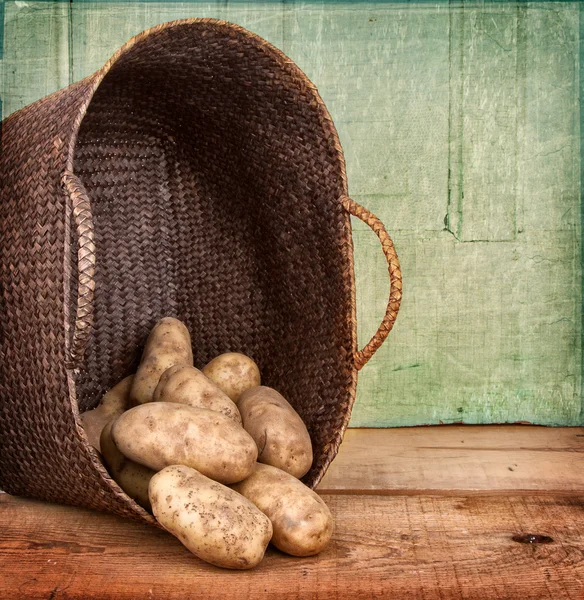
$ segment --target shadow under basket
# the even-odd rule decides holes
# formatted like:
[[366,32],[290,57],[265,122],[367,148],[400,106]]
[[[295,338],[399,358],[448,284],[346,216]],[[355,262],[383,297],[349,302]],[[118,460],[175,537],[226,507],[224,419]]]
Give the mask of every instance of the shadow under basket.
[[[104,392],[136,368],[147,335],[159,317],[174,316],[183,320],[191,332],[195,367],[200,367],[220,353],[237,350],[251,356],[260,367],[263,383],[280,391],[304,419],[314,444],[314,463],[303,481],[312,488],[319,482],[341,443],[355,397],[357,373],[384,340],[393,325],[401,297],[401,277],[394,247],[382,224],[373,215],[348,198],[343,154],[334,125],[314,86],[289,58],[260,38],[227,22],[197,19],[162,24],[133,38],[94,74],[11,115],[2,124],[0,231],[0,487],[9,493],[93,508],[152,522],[153,518],[126,496],[106,472],[79,424],[79,413],[97,406]],[[386,314],[377,333],[362,351],[357,350],[351,213],[368,223],[379,237],[389,266],[391,292]]]

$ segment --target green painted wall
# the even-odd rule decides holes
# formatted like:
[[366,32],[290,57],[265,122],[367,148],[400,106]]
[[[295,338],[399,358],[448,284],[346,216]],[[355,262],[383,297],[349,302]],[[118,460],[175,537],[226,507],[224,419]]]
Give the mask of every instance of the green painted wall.
[[[582,424],[580,128],[580,5],[576,2],[496,3],[286,2],[34,2],[21,0],[4,4],[4,48],[0,77],[4,116],[32,101],[96,70],[129,37],[156,23],[184,17],[209,16],[237,22],[271,41],[294,59],[318,87],[336,123],[345,150],[351,195],[381,217],[394,237],[404,272],[404,298],[401,313],[389,341],[362,372],[352,426],[383,426],[462,421],[470,423],[517,421],[571,425]],[[359,334],[364,343],[375,330],[385,307],[388,285],[384,262],[377,240],[364,225],[355,223]]]

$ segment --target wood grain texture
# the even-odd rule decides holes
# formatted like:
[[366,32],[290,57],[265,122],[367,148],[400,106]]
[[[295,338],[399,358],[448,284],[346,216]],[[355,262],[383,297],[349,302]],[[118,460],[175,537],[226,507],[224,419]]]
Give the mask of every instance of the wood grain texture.
[[[576,2],[455,2],[443,3],[282,1],[194,2],[73,2],[8,2],[0,88],[5,114],[99,68],[128,37],[159,22],[194,16],[228,19],[256,32],[286,52],[314,80],[336,123],[345,152],[351,196],[383,220],[396,244],[404,275],[404,298],[397,323],[388,340],[361,374],[352,425],[376,427],[457,422],[476,423],[527,421],[555,425],[582,425],[582,311],[580,163],[580,24],[584,4]],[[375,332],[384,312],[389,286],[383,257],[373,233],[354,222],[359,333],[361,345]]]
[[533,426],[453,426],[392,429],[348,429],[338,454],[318,487],[320,493],[374,493],[378,494],[449,493],[521,493],[584,494],[584,428],[549,428]]
[[[188,598],[271,599],[391,598],[395,600],[547,600],[581,599],[584,594],[584,498],[540,497],[453,497],[323,496],[334,516],[337,530],[328,548],[318,556],[303,559],[288,557],[271,548],[258,568],[247,572],[230,572],[207,565],[195,558],[171,534],[108,515],[0,495],[0,597],[9,599],[120,600],[142,598],[171,600]],[[526,544],[513,541],[511,537],[531,533],[553,538],[549,544]]]
[[0,96],[2,100],[2,118],[45,95],[67,86],[70,82],[69,61],[69,8],[66,2],[2,2],[4,6],[4,23],[0,24],[4,29],[4,45],[2,57],[0,61]]
[[[354,13],[355,24],[347,33],[350,43],[343,55],[347,63],[362,62],[357,78],[362,115],[358,158],[348,154],[348,174],[351,194],[380,217],[393,236],[403,269],[404,297],[399,317],[389,340],[361,375],[353,425],[383,426],[462,421],[466,423],[529,421],[535,423],[581,425],[581,326],[579,78],[579,5],[573,4],[484,2],[424,10],[420,5],[410,12],[380,8],[365,19]],[[358,322],[363,340],[368,338],[383,311],[383,262],[366,232],[355,223]],[[386,183],[371,191],[365,181],[379,182],[379,171],[390,174]],[[349,153],[358,147],[340,124],[342,143],[349,141]],[[375,33],[387,40],[385,53],[380,55]],[[335,41],[321,53],[337,60]],[[340,120],[354,121],[339,101]],[[367,120],[376,122],[367,135]],[[320,89],[328,103],[327,88]]]

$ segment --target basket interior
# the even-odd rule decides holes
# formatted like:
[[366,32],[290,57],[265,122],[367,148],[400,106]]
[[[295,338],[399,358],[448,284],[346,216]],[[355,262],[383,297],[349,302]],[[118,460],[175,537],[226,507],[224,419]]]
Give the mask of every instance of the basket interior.
[[92,98],[79,130],[74,156],[74,170],[88,191],[94,220],[97,263],[95,277],[94,324],[78,379],[77,392],[80,412],[96,405],[104,391],[136,368],[147,333],[159,318],[168,314],[184,320],[191,332],[195,366],[200,367],[223,351],[242,351],[257,360],[265,383],[279,390],[303,416],[313,439],[316,460],[308,480],[318,468],[319,459],[342,424],[352,401],[354,334],[352,324],[352,266],[344,250],[350,242],[348,220],[337,200],[344,192],[341,155],[335,147],[334,129],[325,121],[318,99],[299,70],[285,66],[281,56],[252,37],[232,28],[199,23],[155,31],[126,50],[107,73]]

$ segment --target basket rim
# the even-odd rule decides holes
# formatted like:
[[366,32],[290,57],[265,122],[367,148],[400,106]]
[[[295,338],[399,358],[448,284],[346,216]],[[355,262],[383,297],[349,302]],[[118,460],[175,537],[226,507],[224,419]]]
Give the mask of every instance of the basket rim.
[[281,69],[289,74],[300,83],[310,90],[316,101],[316,106],[326,133],[332,138],[339,163],[344,194],[348,196],[348,187],[344,154],[336,128],[329,112],[316,87],[304,72],[297,66],[295,62],[268,41],[256,34],[238,25],[225,20],[194,17],[196,18],[181,19],[165,22],[147,29],[132,37],[114,53],[100,69],[87,77],[84,81],[91,81],[78,108],[78,113],[74,121],[74,128],[68,142],[66,169],[74,174],[74,156],[77,143],[79,129],[97,89],[118,60],[136,45],[141,43],[153,34],[168,29],[201,25],[211,25],[227,33],[234,32],[251,41],[254,45],[262,50],[276,62]]

